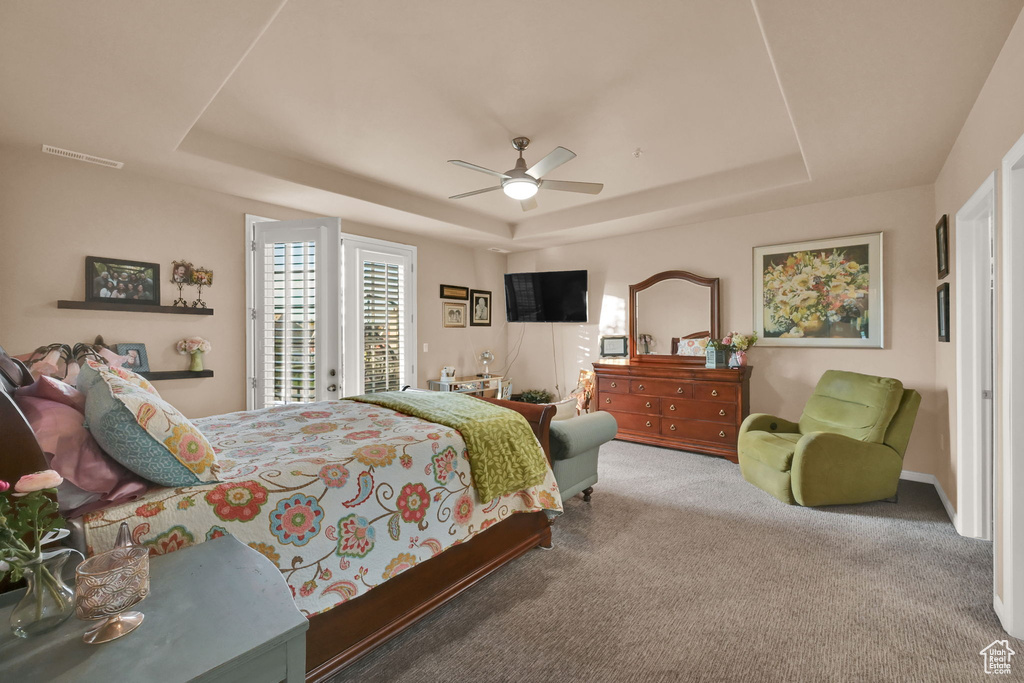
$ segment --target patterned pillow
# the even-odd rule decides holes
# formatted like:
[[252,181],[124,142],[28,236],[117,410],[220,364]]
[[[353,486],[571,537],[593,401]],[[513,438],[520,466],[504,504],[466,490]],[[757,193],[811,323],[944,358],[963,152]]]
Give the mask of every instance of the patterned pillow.
[[698,339],[680,339],[678,348],[677,355],[682,356],[704,357],[706,354],[706,347],[710,340],[710,336]]
[[145,478],[164,486],[175,487],[216,481],[218,468],[212,446],[197,428],[175,408],[161,398],[144,378],[121,368],[111,368],[95,363],[88,363],[82,370],[78,383],[79,390],[86,394],[85,412],[88,429],[99,444],[110,456],[127,468]]

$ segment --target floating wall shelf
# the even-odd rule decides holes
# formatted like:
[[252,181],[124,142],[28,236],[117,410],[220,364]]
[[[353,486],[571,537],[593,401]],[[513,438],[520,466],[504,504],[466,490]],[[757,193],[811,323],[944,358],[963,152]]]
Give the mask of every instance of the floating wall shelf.
[[213,370],[191,371],[154,371],[137,373],[151,381],[179,379],[208,378],[214,376]]
[[196,315],[213,315],[213,308],[198,308],[137,304],[121,304],[105,302],[58,300],[57,307],[63,309],[118,311],[173,314]]

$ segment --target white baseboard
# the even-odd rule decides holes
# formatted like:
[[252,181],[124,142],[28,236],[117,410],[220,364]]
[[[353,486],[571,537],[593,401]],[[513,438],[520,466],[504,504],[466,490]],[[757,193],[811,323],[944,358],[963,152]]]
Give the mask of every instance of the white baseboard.
[[899,477],[905,480],[924,483],[933,485],[945,509],[950,520],[959,533],[959,528],[957,518],[957,514],[938,480],[934,475],[904,470]]
[[1004,626],[1004,631],[1005,629],[1004,610],[1002,601],[1000,596],[993,594],[993,607],[996,614],[1000,621]]

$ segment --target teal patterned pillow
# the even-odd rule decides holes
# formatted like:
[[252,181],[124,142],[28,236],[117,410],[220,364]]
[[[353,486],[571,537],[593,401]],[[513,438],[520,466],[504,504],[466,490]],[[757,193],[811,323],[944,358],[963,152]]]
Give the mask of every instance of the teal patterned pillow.
[[216,462],[212,448],[199,431],[176,409],[157,395],[102,366],[87,363],[82,369],[77,382],[78,389],[86,395],[86,426],[99,444],[112,458],[133,472],[160,485],[171,487],[186,486],[216,481]]

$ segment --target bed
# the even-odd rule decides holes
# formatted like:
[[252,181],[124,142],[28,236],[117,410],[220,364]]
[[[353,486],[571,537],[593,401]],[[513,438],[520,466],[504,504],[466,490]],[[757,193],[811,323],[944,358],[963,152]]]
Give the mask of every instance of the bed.
[[[86,514],[70,521],[88,550],[102,551],[111,546],[121,521],[127,521],[135,539],[158,554],[230,533],[279,564],[298,607],[311,620],[307,641],[307,680],[324,680],[504,564],[537,546],[551,547],[548,510],[560,510],[560,497],[550,471],[539,485],[482,503],[469,486],[467,471],[458,467],[458,455],[466,446],[459,431],[374,405],[344,401],[227,414],[194,421],[218,452],[221,468],[216,482],[187,487],[153,487],[142,499]],[[0,350],[0,478],[7,480],[47,467],[47,461],[28,422],[13,400],[14,389],[33,382],[27,371]],[[554,408],[487,400],[522,413],[548,456],[548,429]],[[391,467],[372,468],[383,457]]]

